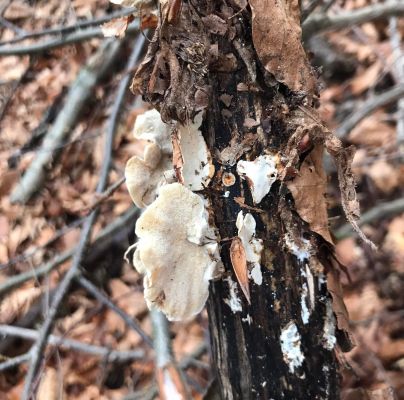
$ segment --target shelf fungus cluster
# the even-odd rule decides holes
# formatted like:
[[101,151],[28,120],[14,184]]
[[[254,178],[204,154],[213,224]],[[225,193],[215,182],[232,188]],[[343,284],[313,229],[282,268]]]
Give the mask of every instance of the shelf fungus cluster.
[[[137,117],[134,131],[135,137],[147,141],[142,158],[135,156],[128,161],[125,172],[128,189],[135,204],[140,207],[147,207],[137,222],[135,230],[138,240],[133,258],[134,267],[144,275],[144,296],[149,307],[156,307],[165,313],[170,320],[182,320],[187,319],[200,312],[208,297],[209,280],[219,277],[222,267],[216,230],[209,222],[209,205],[207,199],[195,192],[202,190],[208,183],[214,171],[210,155],[199,128],[202,122],[202,114],[196,115],[195,121],[185,126],[171,127],[163,122],[157,110],[151,110]],[[175,176],[179,182],[172,182]]]

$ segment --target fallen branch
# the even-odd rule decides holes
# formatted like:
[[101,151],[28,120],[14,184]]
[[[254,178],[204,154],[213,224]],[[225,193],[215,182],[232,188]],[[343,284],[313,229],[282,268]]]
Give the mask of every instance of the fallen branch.
[[[132,225],[139,215],[139,209],[132,207],[130,209],[108,225],[98,234],[95,240],[91,245],[91,250],[84,260],[83,265],[87,264],[87,258],[94,257],[92,253],[100,253],[95,249],[105,249],[109,247],[114,238],[117,233],[127,234],[126,230],[131,229]],[[52,260],[37,268],[31,269],[26,272],[10,277],[0,284],[0,299],[12,290],[20,286],[31,279],[38,279],[46,275],[63,263],[69,260],[73,255],[76,247],[74,247],[53,258]]]
[[404,2],[395,0],[391,0],[381,4],[375,4],[355,10],[345,11],[337,15],[313,14],[305,20],[302,26],[302,32],[303,40],[306,41],[312,36],[329,31],[341,29],[371,21],[376,19],[385,18],[392,16],[399,16],[404,15]]
[[90,98],[96,85],[100,78],[108,69],[118,54],[121,46],[121,42],[116,40],[108,40],[102,44],[94,56],[92,56],[87,64],[80,72],[76,80],[70,89],[63,109],[59,114],[53,125],[49,130],[44,139],[40,150],[25,173],[21,180],[13,191],[10,198],[11,202],[16,203],[26,203],[32,196],[42,185],[46,177],[46,171],[52,163],[58,148],[62,145],[67,136],[71,131],[77,120],[81,112],[84,105]]
[[6,370],[17,367],[23,363],[28,362],[31,356],[29,352],[28,352],[18,356],[14,357],[0,363],[0,372],[6,371]]
[[159,391],[161,398],[167,398],[167,399],[176,394],[183,399],[190,399],[189,390],[186,384],[181,370],[178,366],[174,358],[172,351],[168,320],[163,313],[156,309],[151,309],[150,313],[153,329],[153,340],[155,353],[156,373],[156,377]]
[[100,302],[102,304],[109,308],[122,318],[126,324],[140,335],[145,342],[147,344],[151,347],[153,347],[153,343],[150,337],[146,334],[135,320],[135,318],[129,315],[116,305],[94,285],[87,279],[80,274],[77,278],[78,283]]
[[[358,221],[358,225],[361,226],[378,220],[384,218],[397,214],[404,212],[404,198],[401,198],[394,201],[382,203],[371,209],[362,215],[360,220]],[[340,240],[353,234],[350,224],[345,224],[334,232],[335,237]]]
[[[72,350],[104,358],[109,362],[113,363],[120,362],[126,362],[143,358],[146,353],[142,350],[138,350],[122,351],[112,350],[106,347],[84,343],[79,341],[54,335],[49,335],[48,340],[48,345],[62,348],[66,350]],[[0,325],[0,334],[5,336],[7,335],[33,341],[37,340],[39,335],[37,331],[29,329],[7,325]],[[27,361],[26,355],[22,360],[22,362]]]
[[[390,36],[390,40],[393,52],[393,56],[392,73],[396,82],[396,83],[404,85],[404,55],[402,49],[402,36],[399,30],[398,26],[398,22],[396,17],[391,17],[389,23]],[[397,116],[397,143],[399,147],[404,141],[404,98],[398,99]]]
[[[73,279],[77,277],[80,273],[80,266],[83,260],[85,251],[91,235],[93,225],[96,220],[98,214],[96,209],[87,217],[81,234],[80,241],[74,255],[71,267],[65,275],[59,285],[57,289],[44,322],[40,329],[38,338],[31,350],[32,357],[26,377],[22,397],[23,400],[29,400],[33,390],[33,385],[47,341],[49,335],[53,327],[56,316],[60,305]],[[107,129],[106,142],[104,148],[103,163],[97,188],[97,193],[102,193],[105,189],[108,180],[108,176],[112,159],[113,143],[116,130],[117,119],[129,82],[129,77],[127,74],[122,80],[119,86],[116,101],[107,125]],[[125,69],[130,69],[134,67],[138,61],[141,54],[145,40],[143,36],[140,36],[134,46]]]
[[370,114],[377,109],[385,106],[397,101],[404,96],[404,84],[400,84],[395,86],[389,90],[381,94],[371,98],[367,100],[361,105],[360,109],[354,112],[344,120],[344,122],[338,127],[336,131],[336,135],[341,138],[347,136],[352,129],[361,121]]
[[[99,26],[95,28],[90,28],[68,34],[60,38],[47,40],[30,45],[20,46],[9,45],[0,47],[0,56],[12,56],[10,55],[18,56],[35,55],[60,47],[74,44],[96,38],[104,38],[102,30]],[[128,27],[126,33],[136,33],[139,29],[139,25],[137,21],[133,21]]]
[[81,21],[69,26],[59,26],[42,30],[40,31],[26,32],[10,40],[6,41],[0,42],[0,46],[15,44],[25,40],[30,39],[36,38],[48,35],[66,35],[66,34],[87,28],[101,25],[114,19],[124,17],[133,14],[137,11],[136,8],[124,8],[117,11],[99,18],[88,20]]
[[87,211],[87,212],[91,212],[92,211],[96,208],[98,207],[110,197],[111,197],[116,190],[125,182],[125,176],[122,176],[119,180],[115,182],[105,190],[102,194],[98,195],[96,199],[92,204],[88,206]]

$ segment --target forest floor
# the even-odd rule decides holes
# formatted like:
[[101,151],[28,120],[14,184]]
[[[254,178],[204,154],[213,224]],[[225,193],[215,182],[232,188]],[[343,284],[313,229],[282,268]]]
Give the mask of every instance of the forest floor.
[[[142,153],[143,145],[132,138],[134,119],[148,107],[127,90],[124,94],[118,117],[113,110],[119,99],[119,84],[135,70],[126,63],[142,35],[128,34],[103,75],[80,94],[84,100],[76,103],[69,100],[68,91],[86,65],[90,74],[97,75],[97,67],[91,69],[91,58],[104,41],[98,25],[76,30],[79,21],[90,21],[121,10],[106,0],[16,1],[0,3],[0,353],[0,400],[20,399],[28,369],[27,355],[63,276],[70,267],[72,254],[83,237],[83,227],[95,208],[100,210],[91,233],[91,245],[80,265],[81,274],[95,285],[96,294],[90,293],[80,281],[74,282],[62,304],[52,334],[62,339],[47,347],[38,385],[38,400],[69,399],[147,399],[156,396],[154,351],[145,339],[104,301],[106,297],[133,319],[138,330],[152,336],[150,315],[143,298],[141,277],[123,258],[124,252],[133,241],[136,216],[131,200],[122,179],[126,161],[133,155]],[[404,50],[404,18],[387,17],[314,37],[309,47],[321,75],[321,117],[347,143],[357,147],[354,165],[363,217],[363,230],[380,249],[375,252],[363,245],[346,224],[341,207],[335,166],[326,158],[325,165],[330,177],[328,195],[330,223],[335,238],[338,257],[347,267],[350,279],[344,277],[344,295],[357,345],[353,351],[341,357],[345,399],[358,398],[353,389],[381,390],[390,386],[398,399],[404,399]],[[186,378],[195,399],[201,398],[212,377],[209,354],[207,312],[203,312],[191,322],[171,324],[171,337],[174,354],[186,373]],[[52,160],[36,193],[24,204],[12,204],[11,197],[24,173],[45,148],[41,147],[45,135],[61,115],[71,115],[71,128],[57,149],[51,149]],[[65,44],[69,34],[43,35],[3,45],[28,33],[61,26],[77,26],[72,31],[76,36],[90,29],[97,32],[70,44]],[[105,141],[115,122],[112,165],[107,171],[109,190],[96,193],[101,171],[105,163]],[[365,0],[335,1],[329,12],[335,14],[379,3]],[[118,363],[107,362],[111,350],[117,351]],[[70,338],[85,345],[80,351],[69,342]],[[13,368],[3,369],[2,364],[14,361]],[[44,49],[35,49],[35,45],[47,42]],[[113,230],[97,240],[111,225]],[[51,45],[53,40],[61,41],[64,45]],[[14,277],[27,277],[15,284]],[[128,356],[128,350],[140,350]]]

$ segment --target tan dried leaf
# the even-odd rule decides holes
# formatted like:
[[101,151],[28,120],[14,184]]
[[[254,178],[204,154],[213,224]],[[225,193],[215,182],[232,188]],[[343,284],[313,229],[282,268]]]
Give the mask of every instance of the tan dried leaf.
[[311,230],[317,233],[330,243],[333,243],[328,226],[328,218],[325,198],[327,179],[322,165],[323,149],[323,145],[317,145],[305,159],[300,169],[299,174],[292,180],[286,182],[287,187],[291,192],[294,198],[296,210],[301,218],[309,224]]
[[188,391],[184,383],[184,380],[178,368],[173,363],[169,363],[157,369],[157,382],[160,396],[162,400],[171,400],[169,399],[185,400],[190,398]]
[[259,58],[266,70],[273,74],[278,81],[284,83],[293,91],[305,91],[312,95],[315,89],[315,80],[304,50],[301,41],[300,12],[298,0],[248,0],[252,10],[252,30],[253,42]]
[[174,129],[171,134],[171,138],[173,150],[173,165],[175,173],[177,179],[180,183],[184,184],[183,169],[184,162],[181,149],[180,143],[180,139],[179,134],[177,129]]
[[127,16],[125,17],[116,18],[103,24],[101,27],[104,37],[112,37],[123,38],[125,35],[125,33],[130,22],[132,18]]
[[22,288],[15,291],[3,299],[0,305],[0,324],[7,324],[11,323],[20,316],[24,314],[28,309],[33,302],[41,295],[41,289],[37,287],[32,287],[28,288]]
[[60,396],[60,389],[61,387],[59,383],[59,377],[57,371],[53,368],[48,367],[45,371],[40,382],[38,390],[36,400],[62,400],[64,396]]
[[241,288],[249,304],[250,304],[250,299],[249,280],[248,275],[247,262],[245,250],[241,240],[239,237],[235,237],[231,243],[230,252],[230,257],[233,268],[234,271]]
[[332,308],[337,320],[337,325],[338,329],[344,333],[345,339],[344,341],[338,340],[338,344],[344,352],[348,352],[355,346],[355,342],[353,337],[350,331],[349,322],[349,315],[343,299],[343,295],[338,270],[335,268],[331,268],[327,274],[327,286],[328,290],[332,297]]

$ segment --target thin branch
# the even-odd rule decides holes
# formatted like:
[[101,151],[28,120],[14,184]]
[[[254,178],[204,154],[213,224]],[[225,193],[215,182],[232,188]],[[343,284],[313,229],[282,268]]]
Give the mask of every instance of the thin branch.
[[[50,261],[39,267],[17,275],[10,277],[0,284],[0,298],[6,295],[7,293],[31,279],[38,279],[44,276],[72,257],[76,248],[74,247],[55,257]],[[92,253],[93,249],[100,248],[109,248],[110,242],[114,240],[114,236],[119,232],[123,230],[136,220],[140,212],[138,208],[131,207],[128,211],[123,214],[113,221],[98,234],[95,240],[91,245],[90,249],[92,250],[88,255],[89,257]],[[83,263],[86,264],[86,258]]]
[[[62,348],[66,350],[72,350],[100,357],[106,358],[107,362],[115,363],[116,362],[125,362],[145,357],[145,352],[141,350],[120,351],[112,350],[106,347],[84,343],[76,340],[53,335],[49,335],[48,340],[48,345]],[[0,325],[0,334],[5,336],[8,335],[34,341],[38,340],[39,334],[37,331],[20,327],[5,325]]]
[[335,134],[339,137],[343,137],[347,136],[352,129],[361,121],[370,114],[377,109],[385,106],[397,101],[404,96],[404,84],[399,84],[385,92],[381,94],[371,98],[367,100],[361,105],[360,109],[354,112],[344,120],[344,121],[337,129]]
[[96,199],[92,204],[87,207],[87,212],[93,211],[94,209],[98,207],[110,197],[111,197],[116,190],[125,182],[125,176],[122,176],[119,180],[115,182],[106,189],[102,194],[98,195]]
[[132,317],[125,312],[117,306],[105,295],[94,285],[87,279],[80,274],[77,278],[77,282],[101,303],[113,311],[122,318],[127,325],[132,329],[138,333],[147,344],[151,347],[153,347],[153,343],[150,337],[144,332],[140,326],[136,321],[134,317]]
[[381,4],[375,4],[355,10],[346,11],[336,15],[313,14],[302,24],[302,35],[305,42],[312,36],[328,31],[341,29],[371,21],[376,19],[387,18],[393,16],[400,16],[404,15],[404,1],[391,0]]
[[8,359],[7,360],[0,363],[0,372],[2,372],[12,368],[14,368],[30,360],[31,356],[30,352],[28,352],[21,355]]
[[[52,300],[48,313],[44,322],[40,329],[38,339],[31,349],[32,356],[28,371],[26,376],[22,398],[24,400],[30,399],[33,392],[33,385],[49,335],[53,327],[56,316],[60,305],[73,279],[77,277],[80,273],[80,266],[83,260],[85,251],[91,235],[93,225],[97,217],[98,210],[94,210],[86,219],[81,235],[79,244],[73,258],[71,267],[63,278],[58,287]],[[116,131],[117,118],[129,83],[129,76],[127,75],[122,80],[118,90],[116,104],[108,121],[106,139],[103,158],[103,163],[97,188],[97,193],[102,193],[105,189],[108,179],[108,175],[112,159],[113,143]],[[139,36],[137,41],[134,46],[126,67],[126,69],[131,69],[137,63],[142,52],[145,40],[143,36]]]
[[[384,218],[397,214],[404,212],[404,198],[401,198],[394,201],[382,203],[371,209],[362,215],[360,220],[358,221],[358,225],[361,226],[378,220]],[[349,236],[353,233],[350,224],[345,224],[333,233],[337,239],[342,239]]]
[[[402,48],[402,37],[400,32],[398,28],[398,22],[396,17],[391,17],[389,23],[390,36],[390,40],[393,52],[393,58],[394,62],[392,66],[392,72],[396,82],[404,85],[404,56]],[[398,99],[397,124],[397,144],[400,146],[404,141],[404,98]]]
[[[301,22],[305,21],[314,10],[324,1],[322,0],[311,0],[311,2],[303,9],[301,17]],[[1,45],[1,41],[0,43]]]
[[177,391],[181,398],[188,399],[189,398],[189,390],[185,382],[183,373],[177,364],[173,355],[169,327],[169,323],[165,315],[157,309],[150,309],[150,316],[153,328],[153,341],[155,352],[156,368],[157,366],[156,376],[160,394],[162,398],[169,398],[169,392],[173,391],[172,387],[174,386],[174,391]]
[[40,150],[13,191],[10,197],[11,202],[16,203],[26,203],[39,189],[42,185],[46,177],[46,172],[49,167],[54,161],[56,149],[63,143],[67,136],[71,131],[79,116],[85,103],[90,99],[94,89],[101,76],[106,72],[118,54],[121,45],[121,41],[109,40],[103,43],[103,44],[80,72],[76,80],[73,84],[68,93],[64,107],[49,130],[44,139]]
[[[104,38],[102,30],[99,26],[95,28],[90,28],[80,31],[74,32],[60,38],[47,40],[30,45],[20,46],[0,46],[0,56],[8,56],[13,55],[17,56],[34,55],[42,53],[56,48],[73,44],[89,40],[95,38]],[[135,21],[128,26],[126,34],[137,32],[139,29],[139,23]]]
[[0,42],[0,46],[11,45],[25,40],[30,39],[36,38],[48,35],[65,35],[69,33],[77,31],[82,29],[101,25],[114,19],[124,17],[133,14],[137,11],[136,8],[124,8],[117,11],[99,18],[88,20],[80,21],[72,25],[66,26],[59,26],[46,29],[39,31],[30,32],[26,32],[10,40],[6,41]]

